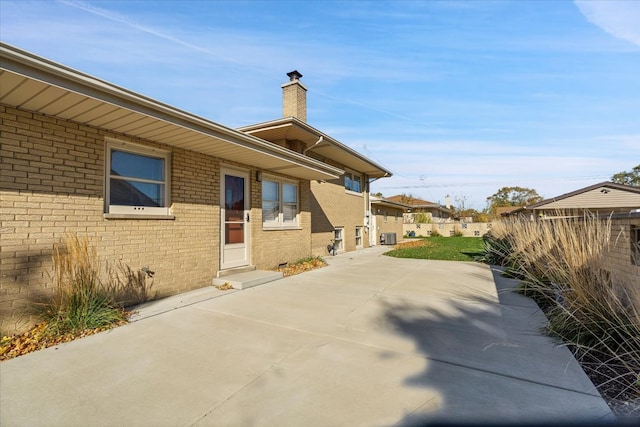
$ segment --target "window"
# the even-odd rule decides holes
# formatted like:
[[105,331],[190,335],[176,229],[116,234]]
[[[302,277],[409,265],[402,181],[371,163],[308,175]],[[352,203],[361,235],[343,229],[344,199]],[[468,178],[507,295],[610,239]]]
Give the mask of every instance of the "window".
[[262,184],[262,214],[263,226],[266,228],[277,228],[298,227],[298,186],[292,183],[275,181],[263,179]]
[[105,170],[106,174],[105,213],[110,214],[143,215],[170,215],[169,185],[170,181],[170,153],[166,151],[135,144],[108,141],[107,145]]
[[387,223],[388,221],[388,214],[386,210],[384,210],[383,213],[383,217],[384,223]]
[[356,226],[355,231],[355,239],[356,247],[360,248],[361,246],[362,248],[362,227],[360,226]]
[[335,228],[334,231],[334,247],[336,251],[343,251],[343,228]]
[[361,176],[350,172],[345,172],[344,179],[345,189],[351,191],[359,193],[362,191],[362,180]]

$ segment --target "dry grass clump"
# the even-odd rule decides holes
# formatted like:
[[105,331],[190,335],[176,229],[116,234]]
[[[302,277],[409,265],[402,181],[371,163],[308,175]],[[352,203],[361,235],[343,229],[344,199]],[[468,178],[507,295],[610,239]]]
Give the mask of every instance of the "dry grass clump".
[[511,250],[504,260],[512,274],[522,280],[522,292],[536,299],[545,310],[549,319],[548,331],[568,343],[587,372],[599,387],[600,391],[611,399],[640,399],[640,289],[630,283],[613,282],[611,276],[604,268],[604,256],[608,251],[612,240],[623,236],[612,235],[610,219],[601,219],[591,213],[578,218],[559,215],[557,219],[533,221],[521,219],[495,226],[492,232],[494,240],[502,243],[501,250]]
[[76,234],[68,233],[53,248],[53,271],[50,277],[53,284],[53,295],[35,306],[43,321],[21,335],[3,336],[0,340],[0,360],[3,360],[100,332],[125,323],[130,313],[123,308],[143,302],[152,297],[151,288],[153,284],[146,272],[135,270],[121,262],[109,265],[103,270],[95,247],[91,246],[87,238],[80,238]]
[[80,238],[74,234],[66,234],[61,240],[61,244],[55,244],[53,250],[53,274],[54,294],[50,301],[42,303],[42,315],[47,322],[49,331],[56,334],[98,328],[126,320],[126,313],[116,305],[114,285],[102,283],[101,278],[101,264],[95,247],[91,246],[87,238]]

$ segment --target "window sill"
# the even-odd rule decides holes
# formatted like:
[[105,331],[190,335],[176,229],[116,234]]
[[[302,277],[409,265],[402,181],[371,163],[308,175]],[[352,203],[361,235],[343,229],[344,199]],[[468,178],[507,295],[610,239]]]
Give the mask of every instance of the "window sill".
[[359,192],[357,192],[345,189],[345,194],[361,197],[363,197],[363,193]]
[[301,229],[303,228],[298,225],[284,226],[273,226],[263,225],[263,231],[268,231],[289,230],[303,230]]
[[142,219],[149,220],[147,219],[156,220],[175,220],[175,215],[160,215],[138,214],[103,214],[104,219],[113,219],[117,220],[122,219]]

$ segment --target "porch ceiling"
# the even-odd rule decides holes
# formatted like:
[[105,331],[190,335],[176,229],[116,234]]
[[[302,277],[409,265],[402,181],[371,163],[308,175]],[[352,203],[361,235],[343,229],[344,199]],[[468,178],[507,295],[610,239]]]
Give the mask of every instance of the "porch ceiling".
[[283,174],[304,179],[331,179],[340,176],[344,171],[313,159],[218,124],[71,69],[2,43],[0,47],[0,103],[11,106],[100,128],[119,134],[124,134],[197,152]]

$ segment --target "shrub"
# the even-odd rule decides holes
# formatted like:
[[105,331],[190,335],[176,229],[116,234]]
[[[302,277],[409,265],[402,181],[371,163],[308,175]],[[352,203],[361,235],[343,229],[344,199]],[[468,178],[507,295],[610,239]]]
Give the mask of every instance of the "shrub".
[[508,258],[512,252],[511,244],[507,236],[500,236],[495,233],[495,231],[491,231],[482,236],[483,244],[482,255],[477,258],[478,261],[493,265],[498,265],[503,266],[507,265]]
[[419,212],[415,213],[414,218],[415,223],[431,223],[431,215],[427,213],[423,212]]
[[61,244],[54,245],[53,256],[53,271],[54,293],[50,301],[41,304],[42,312],[48,324],[48,332],[56,334],[98,328],[126,321],[126,313],[117,307],[114,296],[114,289],[103,284],[100,279],[100,264],[95,248],[90,246],[88,240],[73,234],[67,234],[61,240]]

